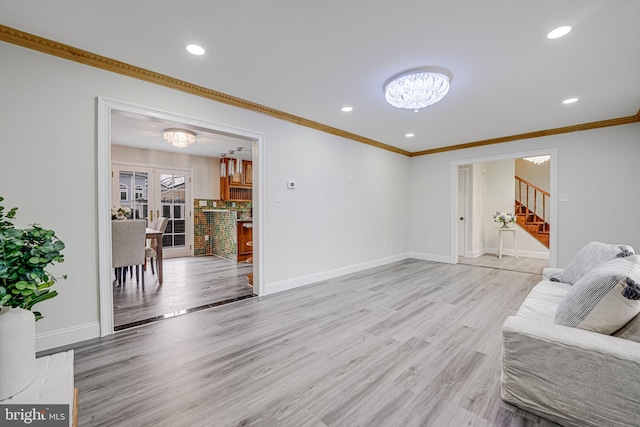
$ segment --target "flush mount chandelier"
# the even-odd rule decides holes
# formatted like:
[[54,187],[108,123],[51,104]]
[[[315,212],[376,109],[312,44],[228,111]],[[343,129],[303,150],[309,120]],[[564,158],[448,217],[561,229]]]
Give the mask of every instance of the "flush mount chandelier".
[[195,142],[195,133],[187,130],[180,129],[174,128],[164,130],[164,139],[175,147],[180,148],[185,148],[189,146]]
[[385,86],[385,97],[388,103],[395,107],[399,108],[412,109],[416,112],[421,109],[440,101],[449,91],[449,77],[441,73],[430,71],[418,71],[399,75],[392,78]]
[[523,158],[525,160],[533,163],[537,165],[543,164],[545,162],[549,160],[550,160],[550,155],[541,155],[543,156],[538,156]]

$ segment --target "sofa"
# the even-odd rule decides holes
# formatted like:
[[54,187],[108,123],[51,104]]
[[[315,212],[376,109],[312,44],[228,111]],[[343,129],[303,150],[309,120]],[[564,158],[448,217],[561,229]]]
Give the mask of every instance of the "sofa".
[[[507,318],[502,327],[502,346],[501,396],[504,401],[544,418],[564,426],[640,426],[640,316],[637,315],[612,334],[558,324],[558,309],[566,300],[566,296],[579,282],[573,284],[561,282],[565,270],[548,268],[543,271],[543,278],[527,295],[515,315]],[[640,302],[628,301],[632,305]],[[637,262],[637,255],[631,261]],[[623,279],[621,287],[626,288]]]

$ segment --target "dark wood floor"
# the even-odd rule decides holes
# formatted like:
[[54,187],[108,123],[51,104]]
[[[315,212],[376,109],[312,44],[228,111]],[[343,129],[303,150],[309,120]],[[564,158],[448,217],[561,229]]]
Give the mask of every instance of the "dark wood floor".
[[75,384],[79,389],[79,425],[84,426],[436,426],[553,426],[549,422],[510,406],[500,399],[501,326],[505,318],[515,312],[529,290],[540,280],[540,275],[465,265],[453,265],[414,260],[407,260],[264,297],[257,297],[124,331],[108,337],[75,345]]
[[246,296],[253,294],[253,289],[248,286],[247,276],[252,270],[252,265],[245,263],[236,263],[217,257],[207,256],[165,259],[163,265],[163,285],[158,284],[157,275],[152,274],[151,267],[147,268],[144,288],[135,281],[135,272],[132,278],[124,285],[113,284],[114,324],[117,328],[123,326],[169,314],[181,312],[210,304]]

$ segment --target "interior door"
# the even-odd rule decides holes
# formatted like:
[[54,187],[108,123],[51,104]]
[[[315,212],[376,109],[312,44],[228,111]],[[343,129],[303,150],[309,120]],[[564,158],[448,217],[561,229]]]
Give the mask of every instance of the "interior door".
[[193,255],[193,229],[191,187],[191,171],[154,168],[144,166],[120,164],[113,163],[112,168],[112,205],[122,205],[131,208],[133,219],[146,219],[151,228],[159,216],[168,217],[168,224],[163,237],[163,258],[169,258]]
[[466,224],[467,220],[466,216],[467,212],[467,169],[458,169],[458,207],[457,211],[458,221],[458,245],[457,252],[458,256],[465,256],[466,248]]
[[191,175],[190,171],[163,169],[155,169],[155,176],[157,184],[156,195],[158,201],[155,216],[162,216],[168,218],[168,224],[163,237],[163,253],[165,257],[191,256],[193,252],[192,245],[193,227],[191,189]]

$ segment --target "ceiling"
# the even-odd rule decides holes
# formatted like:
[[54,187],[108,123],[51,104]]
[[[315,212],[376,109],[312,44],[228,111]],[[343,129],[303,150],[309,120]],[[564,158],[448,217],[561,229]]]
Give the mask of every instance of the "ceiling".
[[[256,1],[152,0],[127,1],[45,0],[0,1],[0,23],[7,26],[240,98],[411,152],[422,151],[494,138],[636,115],[640,105],[640,0],[545,0],[524,2],[509,0],[452,0],[448,1],[402,0],[374,3],[362,0],[329,0],[314,2],[287,0]],[[443,100],[416,113],[387,105],[382,87],[390,77],[408,70],[424,67],[447,71],[451,78],[451,90]],[[545,34],[563,24],[574,27],[567,36],[551,41]],[[191,42],[206,48],[204,56],[193,56],[184,49]],[[580,101],[564,106],[563,99],[577,97]],[[341,112],[343,106],[354,107],[351,113]],[[134,132],[131,120],[123,117],[123,121]]]
[[[111,121],[111,140],[112,144],[138,148],[209,157],[221,157],[222,153],[230,154],[229,150],[233,150],[233,158],[252,159],[252,143],[250,139],[217,132],[200,126],[196,126],[153,116],[115,110],[112,114]],[[187,148],[176,148],[163,139],[164,129],[175,128],[189,130],[196,134],[196,141]]]

